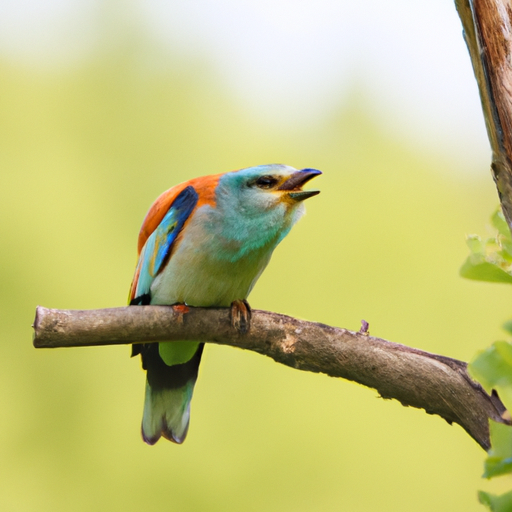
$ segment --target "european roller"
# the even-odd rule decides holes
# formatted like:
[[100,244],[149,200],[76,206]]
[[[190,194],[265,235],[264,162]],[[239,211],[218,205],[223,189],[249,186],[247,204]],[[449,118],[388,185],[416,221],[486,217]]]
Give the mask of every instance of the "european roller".
[[[130,292],[130,305],[184,305],[200,307],[236,307],[250,314],[246,300],[255,283],[267,265],[275,248],[304,213],[303,200],[318,194],[317,190],[302,190],[303,185],[321,172],[314,169],[298,169],[280,164],[270,164],[193,179],[169,189],[157,198],[145,217],[138,239],[138,261]],[[141,433],[145,442],[153,446],[161,436],[176,443],[182,443],[187,435],[190,415],[190,405],[204,344],[198,342],[185,341],[141,344],[132,345],[132,357],[140,353],[147,376]]]

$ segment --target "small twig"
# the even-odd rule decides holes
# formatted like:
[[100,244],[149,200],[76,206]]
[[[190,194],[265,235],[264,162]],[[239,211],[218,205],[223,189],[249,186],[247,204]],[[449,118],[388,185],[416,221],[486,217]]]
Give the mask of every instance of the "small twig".
[[38,306],[34,325],[34,347],[41,348],[91,346],[179,340],[191,340],[228,345],[254,351],[268,356],[280,363],[294,368],[348,379],[377,390],[382,397],[398,399],[403,405],[424,409],[430,414],[437,414],[450,423],[458,423],[485,449],[489,448],[488,418],[503,423],[507,422],[502,416],[506,409],[497,397],[489,395],[468,376],[466,363],[446,357],[433,354],[370,336],[367,332],[355,332],[264,311],[253,310],[249,332],[242,333],[231,326],[229,309],[190,308],[187,312],[176,311],[170,306],[140,306],[84,311],[46,309]]

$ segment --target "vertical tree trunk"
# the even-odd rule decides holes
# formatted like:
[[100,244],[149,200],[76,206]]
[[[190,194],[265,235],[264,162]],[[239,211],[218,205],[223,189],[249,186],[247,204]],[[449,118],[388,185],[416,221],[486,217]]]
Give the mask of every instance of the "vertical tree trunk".
[[502,208],[509,227],[512,232],[512,22],[512,0],[454,0],[463,25],[465,39],[470,55],[480,94],[487,130],[492,152],[491,170],[496,184]]

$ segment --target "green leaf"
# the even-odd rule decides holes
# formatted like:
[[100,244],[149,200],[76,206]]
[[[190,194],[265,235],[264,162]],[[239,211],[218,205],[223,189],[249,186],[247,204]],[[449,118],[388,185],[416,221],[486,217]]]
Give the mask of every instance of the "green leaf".
[[497,341],[489,348],[479,353],[475,359],[468,364],[468,369],[471,375],[482,384],[489,394],[495,388],[508,410],[512,410],[512,344],[504,341]]
[[479,254],[471,254],[465,261],[460,270],[460,275],[463,277],[474,280],[494,282],[512,283],[512,276],[493,263],[486,261],[485,255]]
[[[498,341],[481,353],[469,364],[468,369],[471,375],[478,380],[490,394],[492,389],[496,389],[508,410],[512,410],[512,344],[504,341]],[[489,421],[491,448],[488,453],[488,457],[484,464],[484,478],[490,478],[512,472],[512,427],[495,421]]]
[[462,266],[460,270],[460,275],[468,279],[491,282],[495,282],[512,283],[512,240],[510,231],[501,210],[497,210],[491,218],[492,224],[498,232],[494,237],[483,239],[477,235],[469,235],[466,241],[471,253]]
[[489,424],[490,430],[491,448],[488,453],[488,457],[484,464],[484,472],[483,477],[487,478],[491,478],[505,474],[512,473],[512,426],[506,425],[489,420]]
[[481,504],[487,505],[492,512],[510,512],[512,509],[512,491],[504,494],[500,496],[493,495],[479,490],[478,497]]

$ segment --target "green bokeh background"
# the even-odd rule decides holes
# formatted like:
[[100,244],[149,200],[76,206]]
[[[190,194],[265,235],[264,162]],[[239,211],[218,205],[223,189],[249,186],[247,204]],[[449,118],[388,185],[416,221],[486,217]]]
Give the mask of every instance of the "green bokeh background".
[[[363,94],[356,92],[333,107],[328,119],[281,128],[253,120],[222,88],[213,72],[200,61],[191,63],[133,39],[129,44],[113,45],[78,64],[49,72],[0,59],[0,198],[2,250],[0,254],[1,371],[0,376],[0,510],[13,511],[243,511],[473,511],[484,510],[475,500],[478,487],[500,493],[509,483],[480,481],[484,452],[457,426],[450,426],[437,417],[377,397],[375,392],[348,382],[292,370],[256,354],[219,346],[207,346],[193,403],[190,435],[182,447],[164,441],[148,448],[139,435],[145,378],[137,359],[130,359],[128,347],[34,350],[30,339],[35,306],[85,309],[124,305],[135,264],[137,231],[150,204],[164,189],[192,177],[270,162],[322,169],[325,174],[314,183],[323,193],[307,202],[308,213],[282,244],[250,297],[251,306],[357,330],[364,317],[374,335],[464,360],[502,335],[498,325],[510,315],[510,292],[504,287],[459,279],[458,270],[466,255],[465,233],[485,230],[485,223],[498,201],[488,169],[461,169],[456,158],[427,153],[386,133],[386,119],[375,119]],[[169,63],[165,68],[149,64],[162,57]]]

